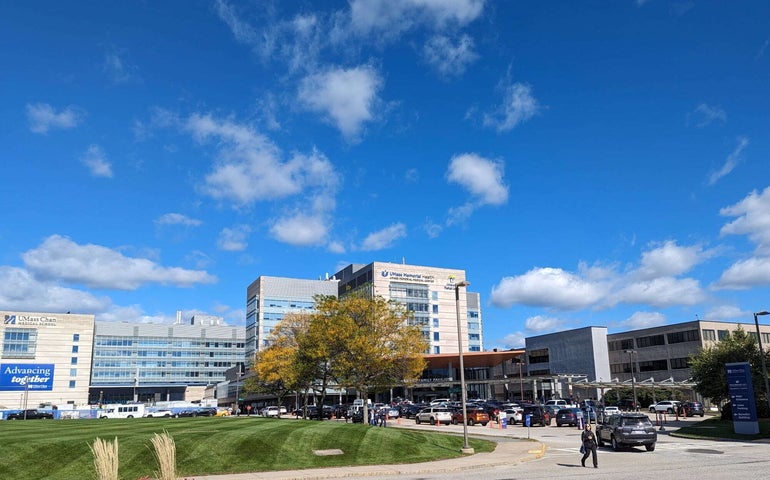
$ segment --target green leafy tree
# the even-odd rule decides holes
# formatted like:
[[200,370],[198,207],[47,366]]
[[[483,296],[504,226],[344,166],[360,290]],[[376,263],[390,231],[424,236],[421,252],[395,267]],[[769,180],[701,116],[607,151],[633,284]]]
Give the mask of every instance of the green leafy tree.
[[[736,330],[730,333],[715,345],[702,349],[697,353],[690,356],[690,365],[693,379],[696,383],[695,390],[705,397],[711,398],[715,402],[720,403],[729,399],[729,393],[725,368],[726,363],[748,362],[751,366],[751,373],[758,413],[761,417],[767,417],[770,413],[768,409],[761,367],[761,359],[756,338],[746,332],[739,326]],[[763,352],[768,361],[767,352]]]

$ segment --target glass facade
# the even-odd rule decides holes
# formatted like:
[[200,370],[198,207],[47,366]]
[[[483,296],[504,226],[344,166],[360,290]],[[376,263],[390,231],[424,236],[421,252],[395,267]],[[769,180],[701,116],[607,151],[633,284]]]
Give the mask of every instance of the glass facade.
[[[111,324],[97,321],[97,331],[94,342],[91,384],[98,386],[125,386],[140,385],[144,387],[155,385],[205,385],[225,381],[225,370],[244,362],[244,339],[235,332],[243,330],[236,327],[222,326],[163,325]],[[115,325],[121,325],[116,330]],[[161,337],[160,332],[166,333]]]

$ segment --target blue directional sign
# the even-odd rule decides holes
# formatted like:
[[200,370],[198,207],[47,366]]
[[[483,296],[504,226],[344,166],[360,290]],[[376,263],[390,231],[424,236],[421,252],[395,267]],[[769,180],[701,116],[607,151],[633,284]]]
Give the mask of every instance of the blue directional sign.
[[749,363],[745,362],[739,363],[729,363],[725,365],[735,433],[746,434],[752,434],[759,433],[759,428],[757,420],[757,413],[750,367]]

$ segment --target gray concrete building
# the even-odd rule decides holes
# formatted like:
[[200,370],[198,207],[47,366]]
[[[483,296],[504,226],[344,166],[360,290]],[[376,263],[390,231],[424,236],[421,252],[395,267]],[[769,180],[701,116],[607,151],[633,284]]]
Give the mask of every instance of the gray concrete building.
[[582,385],[586,380],[602,382],[610,380],[610,374],[607,337],[607,328],[594,326],[525,338],[527,380],[532,383],[532,391],[538,392],[537,397],[542,399],[559,398],[590,398],[597,399],[601,394],[600,390]]

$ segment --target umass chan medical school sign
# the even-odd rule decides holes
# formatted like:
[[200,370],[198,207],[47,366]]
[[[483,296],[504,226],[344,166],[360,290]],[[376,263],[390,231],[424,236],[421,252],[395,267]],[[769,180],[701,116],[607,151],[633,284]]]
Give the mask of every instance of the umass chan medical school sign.
[[53,388],[54,368],[54,364],[30,364],[2,363],[0,366],[0,391],[51,391]]

